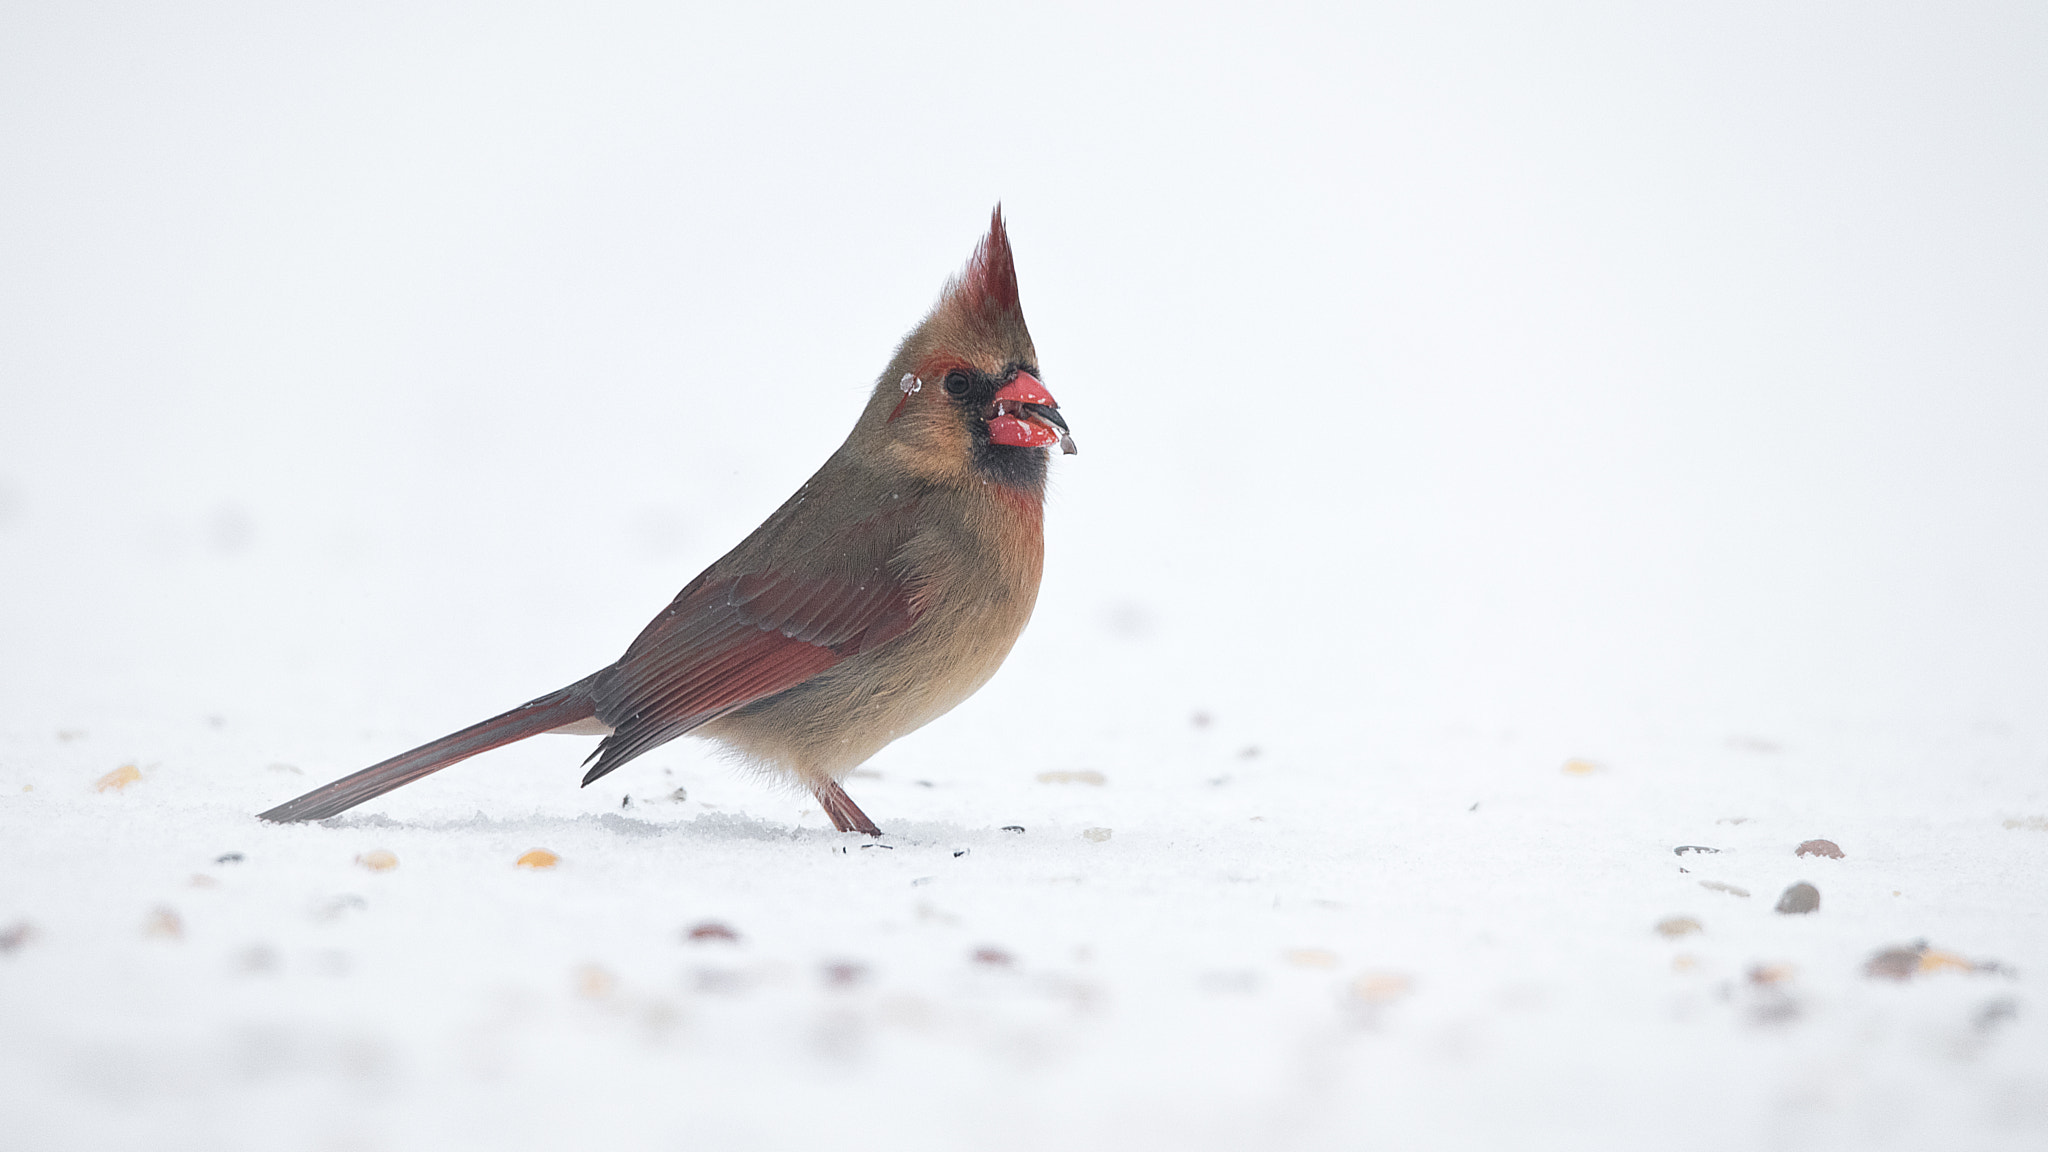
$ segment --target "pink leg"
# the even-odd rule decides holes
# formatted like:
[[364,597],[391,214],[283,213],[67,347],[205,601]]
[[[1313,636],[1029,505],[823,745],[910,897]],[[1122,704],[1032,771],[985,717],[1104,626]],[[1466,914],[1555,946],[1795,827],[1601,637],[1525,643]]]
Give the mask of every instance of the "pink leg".
[[878,826],[866,816],[837,782],[828,780],[814,788],[814,794],[838,831],[857,831],[878,838],[882,833]]

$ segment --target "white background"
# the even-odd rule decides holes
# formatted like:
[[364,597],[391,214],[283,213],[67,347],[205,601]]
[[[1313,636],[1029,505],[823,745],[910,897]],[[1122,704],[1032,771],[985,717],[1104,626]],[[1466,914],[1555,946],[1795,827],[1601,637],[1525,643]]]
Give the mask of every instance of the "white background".
[[[917,1147],[2035,1147],[2048,1131],[2048,879],[2048,19],[2034,6],[1463,7],[775,8],[104,6],[13,4],[0,19],[0,924],[26,929],[0,962],[0,1124],[27,1148],[786,1147],[798,1140]],[[1002,200],[1038,350],[1083,452],[1056,462],[1039,615],[996,681],[849,783],[895,847],[863,850],[810,805],[681,742],[579,792],[580,741],[548,737],[465,764],[323,827],[268,828],[248,813],[602,666],[677,589],[781,501],[842,438],[875,374],[968,252]],[[1918,940],[2001,971],[1866,979],[1871,953]],[[1814,916],[1771,911],[1796,879],[1822,890]],[[711,918],[740,932],[736,945],[681,942]],[[1792,856],[1812,836],[1841,843],[1840,862]],[[564,857],[550,873],[510,863],[537,845]],[[1706,929],[1672,942],[1651,931],[1669,915]],[[143,775],[117,792],[92,783],[125,763]],[[1106,783],[1039,783],[1040,772],[1100,772]]]

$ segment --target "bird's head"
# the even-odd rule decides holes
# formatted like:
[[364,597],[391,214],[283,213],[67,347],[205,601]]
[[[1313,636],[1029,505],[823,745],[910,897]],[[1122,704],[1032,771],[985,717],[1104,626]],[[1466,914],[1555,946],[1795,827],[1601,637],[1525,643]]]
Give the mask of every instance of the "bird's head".
[[1049,446],[1077,451],[1056,403],[1041,380],[1036,354],[1021,310],[1012,254],[998,205],[989,230],[963,271],[949,282],[932,312],[905,338],[875,388],[860,427],[896,465],[925,478],[943,482],[994,482],[1033,493],[1043,490]]

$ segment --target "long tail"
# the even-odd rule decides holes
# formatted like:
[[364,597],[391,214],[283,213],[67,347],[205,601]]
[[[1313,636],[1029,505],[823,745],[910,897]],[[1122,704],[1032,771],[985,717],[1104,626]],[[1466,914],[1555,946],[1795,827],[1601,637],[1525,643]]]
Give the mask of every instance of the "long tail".
[[335,781],[260,814],[261,819],[276,822],[318,820],[332,816],[471,756],[594,716],[593,676],[479,723]]

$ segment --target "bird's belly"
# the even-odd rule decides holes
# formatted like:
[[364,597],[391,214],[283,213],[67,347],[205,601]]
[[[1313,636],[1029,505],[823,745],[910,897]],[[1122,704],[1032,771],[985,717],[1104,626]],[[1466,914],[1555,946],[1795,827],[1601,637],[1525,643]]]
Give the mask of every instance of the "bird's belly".
[[919,626],[876,651],[858,654],[814,678],[774,696],[754,702],[698,729],[763,767],[779,769],[809,781],[840,778],[888,744],[946,713],[983,685],[1001,665],[1028,619],[1030,602],[994,602],[966,606],[967,610],[928,613]]

